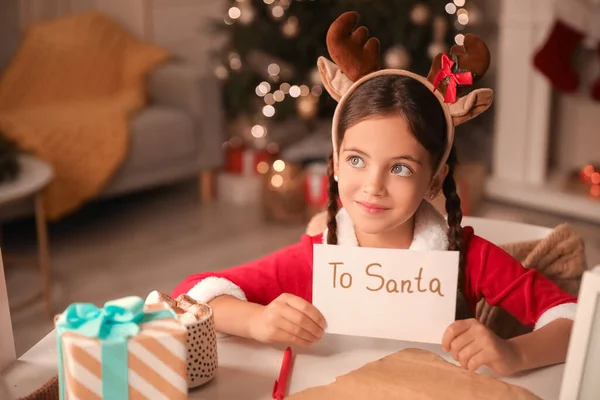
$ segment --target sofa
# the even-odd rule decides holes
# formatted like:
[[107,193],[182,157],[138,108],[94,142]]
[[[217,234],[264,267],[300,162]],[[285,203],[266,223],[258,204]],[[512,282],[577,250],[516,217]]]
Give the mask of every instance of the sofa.
[[[106,187],[98,199],[105,199],[197,177],[203,200],[210,200],[213,196],[214,177],[212,172],[223,164],[222,145],[225,139],[221,106],[219,80],[210,74],[202,73],[197,67],[181,60],[174,60],[161,65],[151,72],[148,78],[149,104],[135,115],[130,122],[130,144],[128,157]],[[0,209],[0,222],[31,215],[34,211],[30,204],[17,204]]]
[[[174,61],[159,67],[150,74],[149,79],[150,103],[131,120],[131,138],[129,156],[103,193],[103,197],[109,197],[197,176],[206,184],[211,180],[213,171],[223,165],[222,143],[226,140],[224,133],[219,81],[212,75],[203,74],[194,66],[181,62]],[[209,199],[213,193],[203,193],[204,199]]]
[[[181,60],[173,60],[151,71],[148,78],[149,104],[131,119],[129,155],[98,198],[100,200],[196,177],[201,180],[202,196],[205,200],[212,197],[211,189],[214,185],[212,172],[223,164],[222,143],[226,140],[222,116],[219,80],[209,72],[203,72],[196,66]],[[0,74],[8,64],[19,45],[21,34],[19,20],[19,2],[15,0],[0,1]],[[0,221],[33,214],[33,208],[30,203],[12,206],[3,206],[0,210]]]

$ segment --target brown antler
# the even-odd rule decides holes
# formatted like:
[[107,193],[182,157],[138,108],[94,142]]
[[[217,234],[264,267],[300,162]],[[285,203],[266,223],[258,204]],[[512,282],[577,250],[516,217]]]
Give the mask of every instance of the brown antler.
[[332,59],[346,76],[353,82],[370,73],[380,69],[380,44],[378,38],[373,38],[367,39],[369,34],[368,29],[364,26],[354,29],[360,16],[355,12],[346,12],[336,19],[328,31],[326,40],[329,53]]
[[[452,68],[454,73],[467,72],[471,72],[472,76],[472,82],[474,83],[483,77],[489,68],[491,58],[489,50],[485,42],[475,35],[471,34],[466,34],[463,45],[454,45],[450,50],[450,56],[455,58],[457,62]],[[443,54],[438,54],[433,61],[430,71],[428,75],[428,80],[433,83],[436,76],[442,67],[442,58]],[[445,80],[439,84],[438,90],[445,95],[447,88],[447,81]]]

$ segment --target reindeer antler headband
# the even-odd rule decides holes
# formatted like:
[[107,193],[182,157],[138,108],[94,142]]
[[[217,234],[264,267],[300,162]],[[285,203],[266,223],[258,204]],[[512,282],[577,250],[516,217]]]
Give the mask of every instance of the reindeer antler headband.
[[338,103],[333,118],[332,135],[334,163],[338,163],[338,129],[341,111],[350,94],[365,81],[384,75],[401,75],[410,77],[420,82],[432,91],[440,103],[447,121],[447,146],[435,174],[443,169],[453,145],[455,127],[477,116],[489,108],[493,100],[493,91],[489,89],[477,89],[465,96],[457,98],[457,85],[471,85],[483,76],[489,67],[490,61],[490,53],[484,42],[476,36],[470,34],[466,35],[463,46],[452,46],[449,55],[441,54],[435,57],[427,78],[402,69],[386,69],[380,70],[379,55],[380,46],[377,38],[368,38],[369,33],[367,27],[361,26],[355,29],[359,16],[356,12],[346,12],[336,19],[329,29],[326,40],[329,53],[334,63],[323,57],[318,59],[318,67],[324,87]]

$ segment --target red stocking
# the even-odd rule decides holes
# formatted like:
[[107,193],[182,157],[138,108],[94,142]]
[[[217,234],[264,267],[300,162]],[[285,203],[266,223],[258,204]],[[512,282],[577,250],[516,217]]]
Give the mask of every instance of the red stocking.
[[557,89],[564,92],[572,92],[576,90],[579,85],[579,79],[571,64],[572,55],[584,36],[582,33],[567,25],[561,21],[557,20],[546,42],[540,50],[535,54],[534,63],[535,67],[546,76]]
[[[596,81],[592,88],[592,90],[591,94],[594,99],[598,101],[600,101],[600,76]],[[600,43],[597,50],[599,55],[600,55]]]

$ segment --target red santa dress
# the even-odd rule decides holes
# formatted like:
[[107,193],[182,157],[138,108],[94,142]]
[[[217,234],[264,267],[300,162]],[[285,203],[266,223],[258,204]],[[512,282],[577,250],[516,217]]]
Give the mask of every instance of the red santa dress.
[[[577,298],[563,291],[551,280],[536,270],[526,269],[506,252],[484,239],[475,235],[472,227],[465,227],[462,232],[468,245],[466,260],[464,297],[473,316],[479,299],[485,298],[490,305],[501,307],[518,319],[521,323],[538,329],[558,318],[575,319]],[[189,276],[173,290],[173,298],[185,292],[198,301],[207,302],[221,295],[230,295],[242,300],[266,305],[284,293],[290,293],[312,302],[313,245],[322,243],[327,236],[325,232],[316,236],[304,235],[299,243],[286,247],[263,258],[232,268],[216,272],[206,272]],[[447,232],[448,226],[445,218],[428,203],[424,201],[415,214],[415,224],[414,237],[410,249],[419,250],[448,250]],[[341,209],[336,218],[338,227],[338,245],[358,246],[352,221],[345,210]]]

